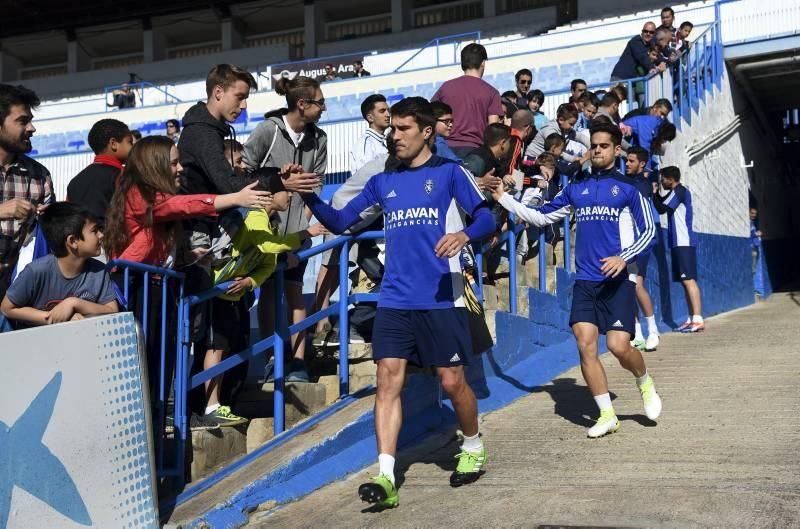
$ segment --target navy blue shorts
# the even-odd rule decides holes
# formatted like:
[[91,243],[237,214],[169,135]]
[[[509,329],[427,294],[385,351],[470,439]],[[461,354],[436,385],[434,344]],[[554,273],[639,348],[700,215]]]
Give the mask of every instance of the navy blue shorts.
[[672,248],[671,252],[672,262],[672,278],[674,282],[679,282],[691,279],[697,279],[697,265],[696,248],[689,246],[680,246]]
[[576,280],[574,286],[572,307],[570,317],[570,326],[579,322],[591,323],[597,326],[601,334],[605,334],[609,331],[626,331],[633,337],[635,328],[635,314],[636,308],[635,283],[626,280],[597,282],[585,280]]
[[377,361],[386,358],[401,358],[419,367],[450,367],[468,364],[468,356],[472,350],[471,336],[466,308],[457,308],[426,310],[404,310],[378,307],[375,318],[372,335],[373,359]]
[[635,260],[637,267],[637,275],[646,278],[647,270],[648,265],[651,253],[649,252],[641,255]]

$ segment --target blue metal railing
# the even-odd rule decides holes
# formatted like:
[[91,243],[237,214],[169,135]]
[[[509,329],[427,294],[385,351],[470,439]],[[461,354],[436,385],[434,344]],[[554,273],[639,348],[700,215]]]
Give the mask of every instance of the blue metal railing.
[[[479,42],[481,38],[481,31],[476,31],[436,38],[429,41],[421,47],[410,57],[396,68],[393,72],[400,72],[404,67],[429,48],[436,47],[436,67],[440,66],[440,56],[438,48],[444,42],[457,41],[451,43],[455,44],[459,41],[466,40],[467,37],[474,37],[475,42]],[[456,64],[460,61],[457,56],[457,46],[453,45],[453,62],[448,64]]]

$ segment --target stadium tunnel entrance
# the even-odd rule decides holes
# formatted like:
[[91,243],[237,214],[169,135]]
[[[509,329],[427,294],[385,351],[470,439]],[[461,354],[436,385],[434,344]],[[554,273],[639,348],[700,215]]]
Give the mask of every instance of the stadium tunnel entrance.
[[750,184],[750,206],[758,211],[758,228],[761,232],[765,259],[773,287],[777,292],[800,288],[800,230],[800,36],[788,37],[725,47],[725,59],[731,76],[735,110],[741,119],[742,161],[748,169]]

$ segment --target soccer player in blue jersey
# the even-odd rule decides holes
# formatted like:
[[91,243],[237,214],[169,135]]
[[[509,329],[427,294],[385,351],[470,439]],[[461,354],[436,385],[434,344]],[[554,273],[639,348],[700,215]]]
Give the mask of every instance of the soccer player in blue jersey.
[[[656,351],[660,340],[652,300],[645,286],[645,282],[649,260],[651,252],[647,252],[640,255],[637,259],[636,296],[638,304],[645,317],[648,329],[648,335],[646,341],[643,335],[640,321],[637,316],[635,326],[635,333],[633,344],[639,350]],[[655,184],[651,183],[645,170],[650,157],[648,151],[638,146],[634,146],[627,151],[626,164],[626,174],[633,179],[638,189],[647,200],[649,208],[652,208],[652,198]],[[650,210],[654,218],[654,223],[659,224],[654,208]]]
[[682,282],[689,311],[687,321],[679,327],[678,331],[687,333],[700,332],[705,329],[702,313],[701,294],[697,281],[696,235],[693,230],[693,210],[691,192],[680,183],[681,175],[679,168],[671,166],[660,169],[661,186],[667,194],[656,193],[653,199],[659,213],[668,215],[668,230],[672,261],[672,278],[674,282]]
[[566,187],[549,203],[537,210],[526,207],[503,192],[502,187],[496,186],[492,194],[500,204],[523,220],[540,227],[557,222],[569,214],[569,208],[574,206],[577,223],[576,258],[577,270],[570,321],[579,348],[582,373],[600,410],[600,418],[586,433],[593,438],[617,431],[620,425],[611,403],[605,371],[597,355],[598,334],[605,333],[608,347],[624,368],[635,376],[647,417],[654,421],[660,414],[662,405],[641,353],[629,343],[634,333],[635,295],[635,270],[630,266],[653,245],[656,227],[647,202],[631,179],[615,170],[616,158],[620,155],[621,132],[616,126],[604,123],[594,125],[591,130],[592,172],[583,174]]
[[[481,474],[487,456],[478,432],[476,399],[464,376],[464,367],[472,350],[467,314],[464,302],[464,283],[459,253],[469,241],[482,239],[495,232],[495,224],[483,195],[469,172],[455,162],[433,155],[429,145],[436,123],[430,103],[422,97],[408,97],[391,107],[393,138],[397,157],[403,164],[395,171],[377,174],[368,181],[362,192],[340,210],[333,209],[313,194],[304,194],[303,198],[318,220],[334,233],[340,233],[361,219],[359,214],[368,207],[378,205],[383,209],[386,246],[385,272],[373,329],[373,356],[377,364],[377,392],[375,404],[375,424],[379,456],[379,475],[358,488],[360,499],[384,507],[395,507],[399,502],[394,476],[396,445],[402,421],[401,396],[407,363],[435,368],[444,389],[450,397],[464,436],[457,468],[450,477],[451,486],[473,483]],[[464,229],[456,203],[474,220]]]

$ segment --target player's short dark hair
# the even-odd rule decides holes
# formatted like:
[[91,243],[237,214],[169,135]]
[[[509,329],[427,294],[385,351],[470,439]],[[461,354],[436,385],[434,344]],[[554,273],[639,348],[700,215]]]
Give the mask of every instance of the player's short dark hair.
[[142,139],[142,135],[140,131],[137,129],[133,129],[132,131],[131,129],[131,134],[136,141],[137,139],[137,141]]
[[434,128],[436,121],[434,117],[430,102],[423,97],[415,96],[411,96],[403,99],[391,107],[391,113],[393,117],[406,117],[413,116],[421,132],[427,126]]
[[679,182],[681,178],[681,173],[679,168],[675,166],[668,166],[660,169],[659,174],[663,177]]
[[568,103],[564,103],[558,107],[556,115],[557,119],[578,119],[578,111],[574,104]]
[[584,80],[580,78],[576,78],[571,81],[570,86],[570,90],[573,91],[575,90],[578,84],[582,84],[588,87],[588,85],[585,80]]
[[617,146],[621,145],[622,139],[622,135],[620,129],[616,126],[610,123],[600,122],[602,123],[593,123],[590,130],[590,137],[597,133],[608,133],[611,137],[613,146]]
[[83,240],[83,229],[87,221],[95,220],[88,210],[76,204],[67,202],[57,202],[47,207],[39,217],[39,221],[49,248],[56,257],[64,257],[68,255],[68,251],[66,247],[66,240],[71,234],[79,240]]
[[607,92],[603,97],[600,102],[600,106],[604,108],[608,108],[614,104],[620,104],[620,99],[612,92]]
[[181,130],[180,123],[177,119],[171,118],[173,119],[169,119],[165,122],[168,127],[170,124],[173,125],[178,132]]
[[634,155],[639,162],[647,162],[649,158],[649,154],[647,150],[646,150],[640,146],[633,146],[627,149],[627,155]]
[[1,128],[6,118],[10,113],[11,107],[17,105],[23,105],[32,110],[36,108],[40,105],[40,100],[35,92],[21,85],[16,86],[7,84],[0,84],[0,126]]
[[518,70],[515,74],[515,81],[519,81],[520,77],[524,75],[530,76],[532,80],[533,79],[533,75],[531,70],[526,68],[525,68]]
[[666,108],[669,112],[672,112],[673,108],[672,104],[670,100],[665,98],[660,98],[655,101],[652,106],[655,107],[662,107]]
[[488,125],[484,131],[484,145],[488,147],[494,146],[511,137],[511,128],[506,125],[499,123],[493,123]]
[[685,21],[680,24],[679,29],[683,29],[685,27],[694,28],[694,24],[692,22],[688,21]]
[[445,115],[452,115],[453,111],[451,107],[447,104],[441,101],[435,101],[430,103],[430,104],[434,119],[438,119]]
[[533,100],[537,100],[540,106],[544,103],[545,96],[542,91],[538,89],[534,89],[527,93],[526,97],[529,102]]
[[97,121],[91,128],[88,134],[88,144],[94,153],[98,154],[107,148],[112,139],[120,142],[126,137],[131,136],[131,132],[128,126],[119,120],[107,118]]
[[668,12],[674,17],[674,13],[675,15],[673,8],[669,6],[666,7],[665,7],[661,10],[661,14]]
[[216,86],[222,86],[223,90],[228,88],[238,81],[243,81],[252,89],[257,89],[257,84],[255,79],[251,73],[245,69],[235,65],[229,64],[218,64],[211,69],[207,75],[206,84],[206,91],[209,98]]
[[544,148],[545,152],[549,152],[552,148],[558,145],[565,145],[565,140],[560,134],[556,133],[552,133],[545,138],[544,144]]
[[362,117],[366,120],[367,114],[374,110],[376,104],[380,102],[386,103],[387,101],[386,97],[381,94],[373,94],[364,99],[364,100],[361,104],[360,110],[361,110]]
[[461,67],[463,71],[474,69],[478,69],[484,61],[488,60],[488,56],[485,47],[477,43],[470,43],[461,50]]

